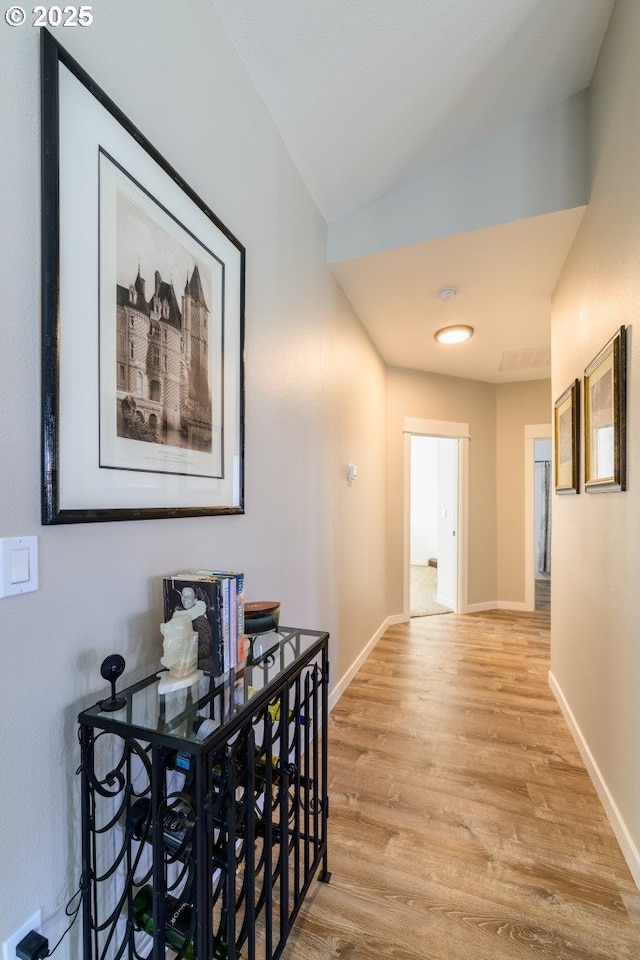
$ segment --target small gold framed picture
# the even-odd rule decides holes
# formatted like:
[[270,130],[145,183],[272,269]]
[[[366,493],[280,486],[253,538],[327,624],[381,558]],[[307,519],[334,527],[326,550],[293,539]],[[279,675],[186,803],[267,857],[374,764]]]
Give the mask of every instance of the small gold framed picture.
[[580,382],[577,378],[554,403],[554,468],[555,492],[559,494],[572,493],[577,494],[579,490],[579,443],[580,433],[579,420],[580,398]]
[[585,370],[585,488],[587,492],[599,492],[624,491],[626,487],[626,331],[623,325],[588,366]]

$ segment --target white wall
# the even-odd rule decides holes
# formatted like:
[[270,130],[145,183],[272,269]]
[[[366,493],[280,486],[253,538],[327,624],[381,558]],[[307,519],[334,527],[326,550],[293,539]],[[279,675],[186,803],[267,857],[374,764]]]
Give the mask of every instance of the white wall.
[[588,175],[586,159],[587,113],[588,94],[582,91],[538,115],[530,117],[426,172],[332,225],[329,231],[329,260],[333,263],[425,241],[584,205],[588,196]]
[[438,558],[438,462],[439,440],[433,437],[411,436],[411,495],[410,564],[426,565],[430,558]]
[[640,351],[638,347],[640,293],[640,9],[637,0],[617,0],[592,84],[591,153],[591,200],[557,286],[552,306],[553,397],[557,397],[578,376],[621,324],[629,324],[628,492],[555,497],[552,558],[553,562],[552,683],[564,707],[636,879],[640,887],[640,663],[637,595],[640,581]]
[[526,476],[525,446],[523,442],[526,425],[548,423],[551,419],[551,383],[546,380],[520,383],[500,384],[497,388],[497,477],[496,484],[498,507],[497,525],[498,551],[498,596],[502,605],[517,609],[526,609],[526,526],[525,522]]
[[[4,826],[0,839],[0,943],[40,907],[51,943],[67,924],[62,911],[80,877],[76,713],[105,692],[98,668],[106,653],[118,651],[126,657],[129,680],[156,667],[161,651],[161,576],[192,565],[235,567],[246,571],[249,598],[280,598],[283,622],[331,630],[332,683],[343,675],[387,617],[385,555],[385,371],[382,362],[325,266],[326,228],[207,0],[178,5],[172,0],[113,0],[96,8],[91,28],[59,31],[59,39],[247,247],[246,354],[246,512],[245,516],[40,527],[40,299],[39,290],[40,240],[39,31],[0,24],[0,233],[2,349],[0,353],[0,536],[37,534],[40,548],[40,591],[0,601],[2,696],[0,703],[0,803]],[[55,955],[62,960],[78,960],[76,929]],[[347,487],[343,468],[349,460],[359,465],[358,482]]]
[[388,592],[391,614],[401,615],[404,607],[403,577],[404,561],[404,497],[405,487],[404,464],[404,425],[406,417],[428,420],[443,420],[469,424],[472,441],[469,446],[468,601],[473,604],[496,599],[496,385],[396,368],[389,368],[388,373],[387,435],[388,439],[388,506],[387,510]]

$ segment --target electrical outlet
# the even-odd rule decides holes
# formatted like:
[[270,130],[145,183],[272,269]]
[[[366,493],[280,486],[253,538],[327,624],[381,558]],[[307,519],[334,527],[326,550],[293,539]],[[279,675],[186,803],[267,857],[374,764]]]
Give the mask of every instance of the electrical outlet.
[[41,932],[41,911],[39,910],[6,940],[3,945],[3,955],[2,960],[16,960],[16,947],[25,936],[32,930]]

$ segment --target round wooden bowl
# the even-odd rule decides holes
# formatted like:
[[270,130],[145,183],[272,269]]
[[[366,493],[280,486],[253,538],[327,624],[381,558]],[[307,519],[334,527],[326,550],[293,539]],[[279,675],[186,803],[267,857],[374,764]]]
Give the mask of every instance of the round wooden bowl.
[[277,631],[279,623],[280,611],[280,602],[276,601],[251,601],[244,604],[245,626],[245,632],[248,636],[252,636],[271,631]]

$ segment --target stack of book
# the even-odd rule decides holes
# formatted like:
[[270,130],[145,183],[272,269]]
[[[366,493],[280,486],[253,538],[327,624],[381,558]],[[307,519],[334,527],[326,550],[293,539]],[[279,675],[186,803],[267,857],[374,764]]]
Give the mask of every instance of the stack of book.
[[191,616],[194,631],[198,633],[198,666],[211,676],[219,676],[231,670],[241,668],[246,663],[248,646],[244,621],[244,574],[230,571],[196,570],[165,577],[163,583],[164,617],[167,622],[176,610],[184,610]]

